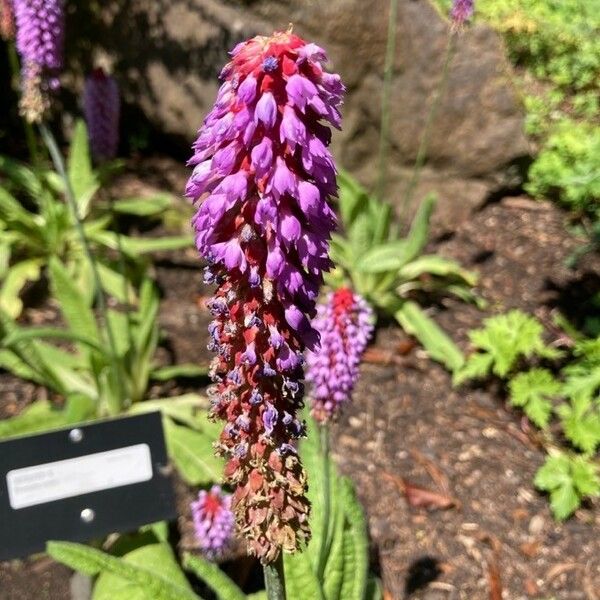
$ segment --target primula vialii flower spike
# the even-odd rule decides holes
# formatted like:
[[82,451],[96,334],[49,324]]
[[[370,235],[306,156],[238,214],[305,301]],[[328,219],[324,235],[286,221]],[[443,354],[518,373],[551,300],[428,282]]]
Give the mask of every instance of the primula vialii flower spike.
[[120,101],[118,86],[114,78],[106,74],[102,68],[96,68],[86,80],[84,88],[83,103],[84,114],[88,129],[92,154],[95,161],[100,162],[114,158],[117,154],[119,135]]
[[221,74],[223,82],[213,109],[205,119],[194,146],[193,169],[185,194],[199,205],[194,221],[197,248],[208,262],[206,281],[219,285],[209,305],[214,317],[209,329],[212,340],[208,347],[218,352],[211,369],[216,385],[211,389],[212,415],[227,422],[217,445],[219,452],[229,458],[225,471],[226,480],[235,490],[232,505],[239,529],[246,538],[251,552],[259,556],[264,564],[274,561],[282,550],[294,553],[309,537],[306,477],[293,442],[305,433],[296,413],[303,405],[303,350],[318,343],[318,334],[310,325],[323,272],[330,268],[328,239],[337,222],[327,199],[337,191],[335,166],[328,150],[330,131],[323,121],[339,128],[343,89],[339,76],[324,71],[325,51],[289,32],[277,32],[271,37],[256,37],[235,47]]
[[373,331],[374,314],[368,303],[359,295],[346,288],[342,288],[328,295],[326,302],[318,307],[317,317],[313,320],[313,326],[319,331],[321,340],[319,348],[307,354],[307,380],[312,384],[311,397],[311,413],[318,422],[325,423],[335,417],[341,406],[349,401],[358,376],[361,358]]
[[197,500],[191,503],[191,508],[196,538],[203,554],[210,559],[216,559],[223,555],[231,546],[234,537],[235,519],[231,509],[231,494],[224,493],[219,485],[215,485],[209,491],[201,490],[198,494]]
[[450,15],[452,20],[452,24],[455,29],[461,29],[467,21],[469,21],[473,15],[474,9],[474,0],[453,0],[453,2]]
[[59,87],[58,74],[63,66],[64,20],[64,0],[13,0],[17,31],[16,38],[17,49],[21,59],[21,112],[29,122],[40,122],[49,104],[48,93]]

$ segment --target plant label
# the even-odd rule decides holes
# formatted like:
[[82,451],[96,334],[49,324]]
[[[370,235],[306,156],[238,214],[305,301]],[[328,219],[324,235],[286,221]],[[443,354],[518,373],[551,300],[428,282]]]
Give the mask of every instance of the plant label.
[[85,541],[114,532],[131,531],[144,524],[171,519],[176,516],[173,492],[170,480],[160,413],[156,412],[79,426],[0,442],[0,560],[21,557],[44,549],[47,540]]

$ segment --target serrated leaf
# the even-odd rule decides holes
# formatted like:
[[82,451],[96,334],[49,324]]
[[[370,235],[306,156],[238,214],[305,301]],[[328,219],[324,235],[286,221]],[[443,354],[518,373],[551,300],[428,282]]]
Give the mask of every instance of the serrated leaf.
[[489,374],[493,361],[493,356],[490,354],[476,352],[468,356],[463,365],[456,369],[453,376],[453,384],[456,386],[461,384],[468,380],[484,378]]
[[578,410],[571,405],[563,404],[558,409],[563,429],[566,436],[575,446],[587,453],[592,453],[600,443],[600,415],[597,408],[593,408],[589,411],[584,412]]
[[595,496],[600,495],[600,478],[598,474],[598,467],[593,461],[583,456],[577,456],[572,459],[571,464],[572,479],[575,487],[581,496]]
[[552,511],[556,519],[563,520],[570,516],[580,505],[580,498],[573,485],[570,483],[551,491],[550,496],[550,502]]
[[[98,550],[77,543],[52,541],[47,543],[47,553],[55,560],[87,575],[100,575],[98,583],[101,587],[100,592],[94,592],[94,600],[123,598],[129,600],[146,600],[150,597],[154,600],[197,600],[198,596],[194,594],[183,574],[180,570],[168,545],[160,544],[145,546],[132,552],[124,558],[117,558]],[[109,578],[108,584],[99,582],[104,578],[104,582]]]
[[537,472],[534,481],[535,486],[544,491],[548,491],[569,483],[570,481],[570,462],[568,456],[563,453],[558,453],[553,455],[548,456],[544,464]]
[[552,403],[549,399],[558,395],[561,390],[561,385],[547,369],[537,368],[517,375],[509,382],[510,401],[513,406],[522,407],[529,418],[540,428],[545,428],[548,424],[552,411]]
[[199,556],[185,553],[183,559],[183,567],[187,570],[192,572],[212,589],[220,600],[246,600],[246,596],[238,586],[215,564],[210,562]]

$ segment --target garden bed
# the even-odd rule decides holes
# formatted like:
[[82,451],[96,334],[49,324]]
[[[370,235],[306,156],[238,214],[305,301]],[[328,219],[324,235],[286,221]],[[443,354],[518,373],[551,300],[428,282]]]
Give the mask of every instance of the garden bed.
[[[342,471],[353,479],[368,516],[374,568],[381,573],[389,598],[451,599],[499,599],[498,590],[503,589],[505,598],[593,599],[600,576],[600,518],[591,506],[583,507],[567,523],[557,524],[550,514],[547,500],[535,491],[531,478],[544,459],[533,430],[529,430],[519,414],[506,409],[503,396],[493,387],[452,389],[449,374],[412,345],[396,326],[382,324],[368,353],[354,401],[334,429],[333,453]],[[483,317],[512,307],[533,312],[553,333],[552,314],[557,306],[567,317],[574,308],[580,317],[585,308],[581,300],[600,288],[600,261],[597,256],[584,259],[576,270],[569,270],[564,262],[579,243],[565,229],[565,214],[553,206],[520,197],[508,198],[480,209],[452,235],[442,234],[434,244],[438,252],[480,272],[479,294],[489,303],[484,311],[456,301],[435,308],[438,323],[466,350],[467,331],[479,325]],[[210,318],[202,303],[209,290],[203,286],[200,267],[192,254],[180,253],[157,261],[156,273],[163,295],[160,318],[167,337],[166,352],[178,361],[206,364],[211,359],[206,347],[206,326]],[[3,600],[68,599],[71,571],[44,558],[0,564],[0,596]],[[14,415],[45,391],[1,372],[0,418]],[[193,546],[189,513],[179,518],[180,548]],[[177,394],[188,390],[175,382],[155,388],[152,395]],[[177,485],[180,510],[186,507],[192,493],[182,484]],[[43,320],[49,311],[45,307],[34,309],[33,319]],[[430,510],[409,505],[406,494],[413,504],[429,503]]]

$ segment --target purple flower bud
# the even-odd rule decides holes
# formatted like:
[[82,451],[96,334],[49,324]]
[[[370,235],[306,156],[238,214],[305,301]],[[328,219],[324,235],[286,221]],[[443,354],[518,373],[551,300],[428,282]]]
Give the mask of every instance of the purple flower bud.
[[112,159],[117,155],[119,136],[120,102],[118,86],[114,78],[106,74],[103,69],[99,68],[94,70],[90,76],[86,78],[83,97],[83,108],[89,134],[91,151],[94,159],[98,163]]

